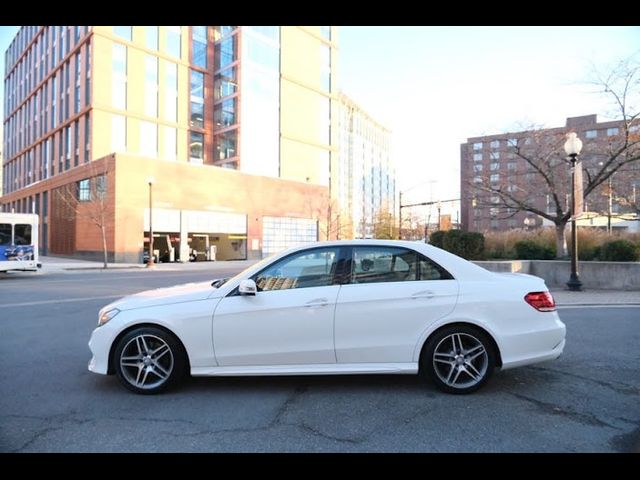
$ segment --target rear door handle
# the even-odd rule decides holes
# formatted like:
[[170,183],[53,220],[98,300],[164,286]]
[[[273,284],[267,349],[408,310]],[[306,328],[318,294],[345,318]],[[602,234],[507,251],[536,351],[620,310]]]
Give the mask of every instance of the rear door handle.
[[434,292],[430,291],[420,291],[411,295],[412,300],[413,299],[418,299],[420,298],[429,299],[434,297]]
[[328,299],[324,298],[318,298],[320,299],[315,299],[305,303],[305,307],[311,308],[314,307],[322,307],[328,305],[329,303]]

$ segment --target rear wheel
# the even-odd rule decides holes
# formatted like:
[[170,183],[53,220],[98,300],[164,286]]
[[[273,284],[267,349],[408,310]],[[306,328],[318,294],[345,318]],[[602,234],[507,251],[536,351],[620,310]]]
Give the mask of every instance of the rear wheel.
[[119,341],[114,354],[114,363],[116,375],[123,385],[130,390],[142,394],[154,394],[166,390],[179,382],[185,373],[187,362],[183,347],[173,335],[156,327],[140,327],[129,332]]
[[495,354],[492,343],[487,334],[476,328],[465,325],[455,325],[441,329],[429,339],[421,359],[421,370],[427,374],[439,389],[448,393],[461,394],[471,393],[482,387],[488,380],[493,372],[495,364]]

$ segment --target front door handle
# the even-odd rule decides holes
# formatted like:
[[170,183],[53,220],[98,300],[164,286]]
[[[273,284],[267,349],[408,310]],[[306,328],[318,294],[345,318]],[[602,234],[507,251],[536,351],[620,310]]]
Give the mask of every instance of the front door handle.
[[324,298],[318,298],[305,303],[305,307],[310,307],[308,308],[315,307],[322,307],[328,305],[329,303],[328,299]]
[[426,290],[424,291],[420,291],[413,294],[411,296],[412,299],[418,299],[420,298],[429,299],[434,297],[434,293],[435,292]]

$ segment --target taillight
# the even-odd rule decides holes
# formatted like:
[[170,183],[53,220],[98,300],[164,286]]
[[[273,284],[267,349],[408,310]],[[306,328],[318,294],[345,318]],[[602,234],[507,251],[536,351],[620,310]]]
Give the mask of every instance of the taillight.
[[556,305],[553,297],[550,292],[546,291],[547,292],[531,292],[527,294],[524,298],[526,302],[539,311],[544,312],[556,311]]

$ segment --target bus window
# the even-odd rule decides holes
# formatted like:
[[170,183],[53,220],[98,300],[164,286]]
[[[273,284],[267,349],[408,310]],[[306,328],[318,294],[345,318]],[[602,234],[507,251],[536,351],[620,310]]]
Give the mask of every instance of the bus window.
[[31,225],[27,224],[15,224],[15,245],[31,245]]
[[1,223],[0,224],[0,245],[10,245],[11,243],[11,224]]

